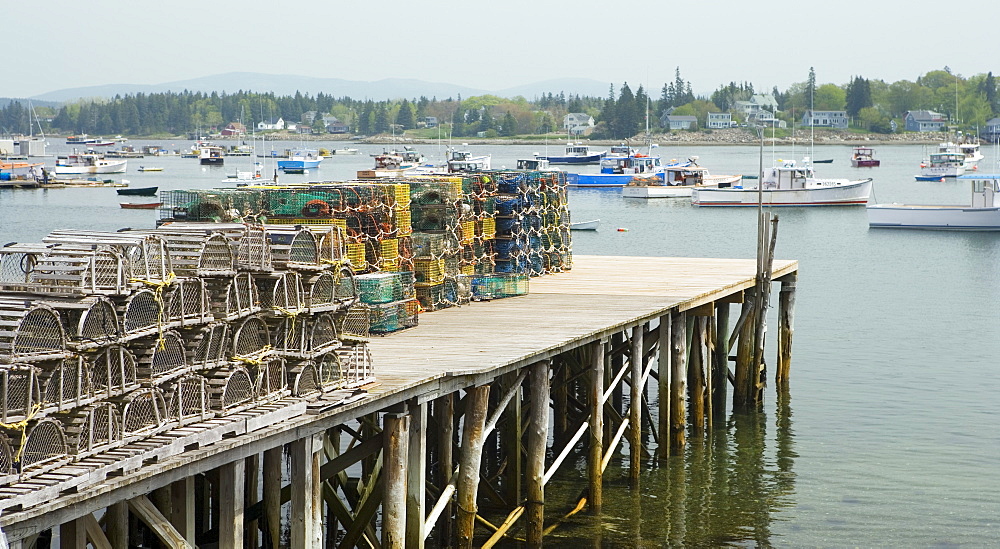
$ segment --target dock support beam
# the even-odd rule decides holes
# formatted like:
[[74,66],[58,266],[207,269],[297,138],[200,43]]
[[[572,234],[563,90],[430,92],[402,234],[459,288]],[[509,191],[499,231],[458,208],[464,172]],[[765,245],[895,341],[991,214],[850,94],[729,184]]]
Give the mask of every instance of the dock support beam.
[[630,342],[631,346],[629,362],[631,371],[630,378],[630,399],[629,412],[630,434],[629,440],[630,456],[629,479],[631,487],[637,488],[639,483],[642,443],[642,409],[643,405],[642,396],[642,378],[644,361],[642,351],[643,333],[643,323],[632,327]]
[[291,484],[291,547],[313,549],[321,546],[321,520],[319,516],[321,504],[321,488],[319,480],[319,456],[316,451],[321,448],[321,441],[317,441],[315,434],[290,443],[292,467],[290,478]]
[[424,548],[425,534],[423,524],[426,516],[425,503],[426,499],[425,495],[427,448],[427,403],[410,403],[409,408],[410,415],[407,456],[406,487],[407,498],[406,505],[406,548],[419,549]]
[[591,346],[591,379],[588,402],[590,403],[590,444],[588,460],[589,497],[589,509],[592,514],[600,514],[603,502],[603,469],[602,465],[604,449],[604,407],[603,403],[605,368],[605,341],[596,341]]
[[688,378],[688,390],[689,414],[691,419],[692,433],[696,438],[704,435],[705,427],[705,377],[704,373],[705,341],[705,317],[699,316],[693,316],[691,324],[690,355],[687,374]]
[[792,354],[792,342],[794,330],[795,291],[797,279],[797,273],[793,272],[780,279],[781,285],[779,296],[779,311],[778,350],[776,376],[775,382],[779,385],[788,383]]
[[659,318],[658,346],[658,362],[657,366],[658,380],[658,415],[659,423],[658,427],[659,439],[657,451],[659,459],[667,459],[670,455],[670,446],[669,442],[671,429],[671,360],[672,356],[671,345],[671,331],[672,325],[671,316],[669,313]]
[[458,482],[456,533],[457,547],[471,549],[473,545],[475,518],[478,510],[477,499],[484,440],[484,430],[488,409],[490,386],[485,384],[467,389],[461,452],[461,457]]
[[[454,447],[455,441],[454,406],[455,394],[448,394],[437,399],[434,404],[434,412],[438,426],[437,448],[438,452],[438,471],[440,487],[450,483],[454,470]],[[438,537],[441,547],[450,547],[453,540],[453,512],[452,505],[449,500],[437,523]]]
[[263,455],[263,489],[264,513],[266,521],[266,536],[270,542],[270,547],[280,547],[281,521],[280,511],[281,501],[280,493],[282,488],[281,469],[283,455],[283,447],[279,446],[265,451]]
[[60,541],[60,549],[86,549],[87,543],[85,523],[83,518],[74,519],[62,524],[59,529]]
[[685,445],[686,423],[684,400],[686,389],[687,331],[687,313],[678,313],[671,316],[671,377],[670,408],[670,449],[672,453],[678,453],[682,451]]
[[[407,515],[407,454],[409,443],[409,416],[405,414],[386,413],[383,418],[383,475],[384,473],[382,508],[382,547],[392,548],[405,546]],[[424,494],[422,489],[415,495],[422,499]]]
[[730,307],[729,303],[717,303],[715,314],[715,346],[712,363],[713,372],[712,377],[713,388],[712,393],[712,406],[714,419],[722,421],[725,417],[728,387],[728,364],[729,348],[727,335],[729,331],[728,325]]
[[[129,515],[127,503],[123,502],[118,502],[107,507],[105,516],[106,532],[109,542],[114,547],[128,547],[129,541],[128,533],[129,519]],[[193,536],[194,532],[193,525],[194,502],[193,495],[193,477],[188,477],[192,488],[192,492],[190,501],[185,503],[189,508],[192,520],[190,524],[190,529],[179,530],[186,534],[190,533],[191,537],[186,539],[193,545],[194,541]]]
[[218,530],[220,547],[231,547],[238,548],[243,546],[244,536],[244,491],[245,469],[243,460],[238,460],[219,467],[219,478],[220,482],[219,501],[220,516]]
[[526,513],[527,517],[526,542],[527,547],[541,547],[544,524],[544,483],[546,447],[548,435],[550,383],[550,363],[546,359],[530,366],[530,409],[531,419],[527,443],[527,492]]

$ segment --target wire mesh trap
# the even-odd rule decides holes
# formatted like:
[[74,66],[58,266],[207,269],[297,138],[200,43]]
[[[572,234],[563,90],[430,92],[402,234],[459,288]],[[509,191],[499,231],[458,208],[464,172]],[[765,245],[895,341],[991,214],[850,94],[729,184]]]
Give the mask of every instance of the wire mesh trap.
[[208,390],[208,382],[204,376],[192,373],[171,380],[160,386],[167,407],[166,410],[167,416],[171,421],[175,421],[181,426],[211,418],[215,414],[210,410]]
[[59,313],[50,306],[27,299],[0,294],[0,363],[36,361],[62,358],[68,356],[66,338]]

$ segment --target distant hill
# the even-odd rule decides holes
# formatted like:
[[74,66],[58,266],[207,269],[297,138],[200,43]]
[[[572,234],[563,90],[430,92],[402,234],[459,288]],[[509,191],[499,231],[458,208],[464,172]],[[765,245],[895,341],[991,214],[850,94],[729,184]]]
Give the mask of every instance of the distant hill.
[[[6,107],[8,105],[12,102],[19,102],[26,107],[28,99],[26,98],[14,98],[0,97],[0,108]],[[48,101],[31,99],[33,107],[58,107],[61,103],[58,101]]]
[[506,97],[523,96],[529,100],[543,93],[559,93],[603,96],[607,94],[608,83],[585,79],[570,79],[552,80],[495,91],[436,82],[429,82],[413,79],[390,78],[372,82],[355,81],[333,78],[321,78],[301,76],[235,72],[224,74],[152,85],[116,84],[62,89],[32,97],[33,101],[63,102],[86,97],[111,97],[125,94],[192,91],[230,93],[240,91],[273,92],[278,95],[292,95],[297,91],[314,95],[319,92],[339,97],[380,100],[404,98],[433,97],[440,99],[451,97],[490,94]]

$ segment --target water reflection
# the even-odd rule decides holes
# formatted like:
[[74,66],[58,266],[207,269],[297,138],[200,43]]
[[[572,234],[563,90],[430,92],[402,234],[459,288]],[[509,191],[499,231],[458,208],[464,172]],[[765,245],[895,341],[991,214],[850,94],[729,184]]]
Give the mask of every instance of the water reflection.
[[[773,536],[772,524],[780,518],[780,511],[796,504],[794,467],[796,458],[790,394],[787,388],[778,392],[771,418],[767,413],[733,414],[701,438],[691,437],[685,453],[655,464],[645,464],[640,490],[629,490],[627,480],[627,457],[614,461],[605,476],[605,512],[599,516],[577,515],[564,523],[546,539],[546,543],[559,546],[574,544],[591,547],[638,547],[683,546],[688,547],[747,546],[768,547],[782,543]],[[581,460],[576,470],[568,472],[547,490],[548,513],[559,513],[554,507],[585,483],[585,465]]]

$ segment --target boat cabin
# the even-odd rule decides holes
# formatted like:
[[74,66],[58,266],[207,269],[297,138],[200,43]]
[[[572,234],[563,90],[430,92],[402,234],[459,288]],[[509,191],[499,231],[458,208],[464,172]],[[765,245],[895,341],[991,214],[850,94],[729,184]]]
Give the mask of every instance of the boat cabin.
[[684,186],[703,185],[705,177],[707,173],[707,169],[699,166],[679,166],[675,167],[667,167],[665,170],[665,185]]
[[526,159],[518,159],[516,166],[518,170],[540,171],[551,170],[548,160],[543,158],[539,158]]
[[600,165],[600,173],[605,174],[640,174],[651,173],[657,170],[661,166],[659,156],[646,156],[634,155],[625,157],[606,157],[601,160]]
[[774,189],[802,189],[806,187],[807,181],[814,178],[814,172],[812,167],[807,164],[803,166],[796,166],[795,161],[786,161],[780,166],[775,166],[764,170],[763,177],[761,183],[765,189],[769,188]]
[[581,144],[567,144],[565,151],[565,155],[568,156],[581,156],[581,157],[590,155],[589,146]]
[[617,145],[612,145],[609,149],[609,156],[631,156],[636,154],[635,149],[625,144],[621,144]]
[[947,152],[943,153],[933,153],[929,155],[929,161],[928,166],[931,167],[956,166],[964,165],[965,160],[965,156],[963,153],[955,152]]
[[982,175],[978,174],[961,176],[960,179],[966,179],[971,181],[972,187],[972,208],[993,208],[1000,207],[1000,175]]

